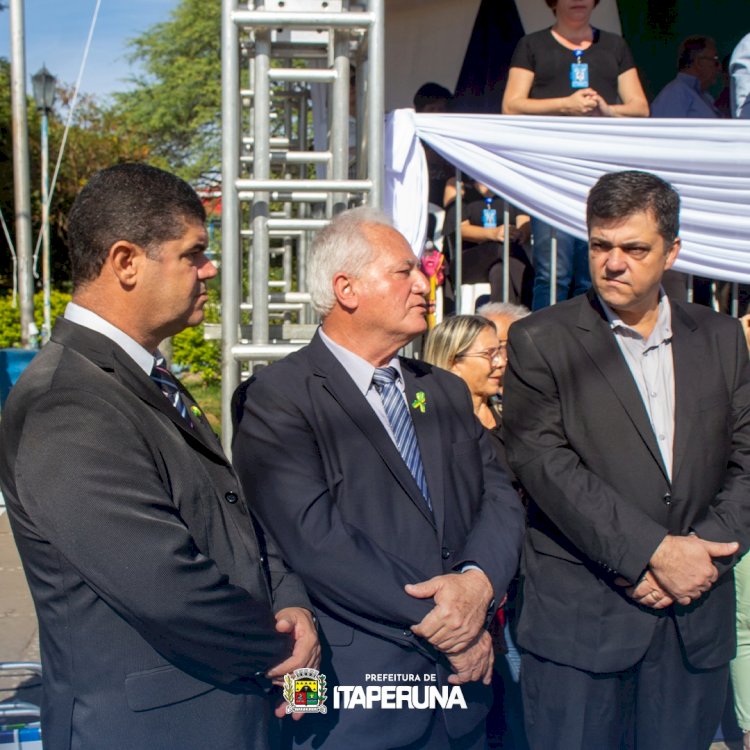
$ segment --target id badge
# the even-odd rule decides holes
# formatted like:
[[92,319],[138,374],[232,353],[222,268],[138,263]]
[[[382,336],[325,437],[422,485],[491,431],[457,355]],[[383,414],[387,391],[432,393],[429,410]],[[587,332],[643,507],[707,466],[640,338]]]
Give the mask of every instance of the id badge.
[[572,63],[570,73],[571,87],[576,89],[589,87],[589,82],[588,63]]
[[485,208],[482,212],[482,221],[483,227],[488,228],[497,228],[497,211],[493,208]]

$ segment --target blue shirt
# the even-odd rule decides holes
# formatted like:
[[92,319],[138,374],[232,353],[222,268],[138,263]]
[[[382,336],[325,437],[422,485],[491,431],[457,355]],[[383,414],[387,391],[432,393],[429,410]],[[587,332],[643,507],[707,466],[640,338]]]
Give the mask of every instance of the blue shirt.
[[730,62],[729,68],[732,99],[732,117],[750,119],[750,34],[747,34],[739,43],[733,52]]
[[697,77],[681,72],[676,75],[678,76],[665,86],[651,104],[651,117],[666,118],[719,118],[720,114],[714,105],[710,96],[701,90],[700,83]]

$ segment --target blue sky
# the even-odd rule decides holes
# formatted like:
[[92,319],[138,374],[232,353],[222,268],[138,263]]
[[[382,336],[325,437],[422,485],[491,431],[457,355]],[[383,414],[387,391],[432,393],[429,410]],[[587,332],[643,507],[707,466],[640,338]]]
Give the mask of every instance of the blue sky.
[[[81,86],[83,92],[105,97],[112,92],[125,90],[129,87],[125,79],[134,72],[126,59],[126,40],[137,35],[154,24],[169,18],[170,11],[178,5],[178,0],[102,0],[97,22]],[[89,29],[96,5],[96,0],[24,0],[25,10],[26,66],[29,77],[45,64],[50,72],[60,80],[72,86],[76,81]],[[8,7],[0,13],[0,57],[10,58],[10,12]],[[31,94],[30,78],[27,82],[28,93]]]

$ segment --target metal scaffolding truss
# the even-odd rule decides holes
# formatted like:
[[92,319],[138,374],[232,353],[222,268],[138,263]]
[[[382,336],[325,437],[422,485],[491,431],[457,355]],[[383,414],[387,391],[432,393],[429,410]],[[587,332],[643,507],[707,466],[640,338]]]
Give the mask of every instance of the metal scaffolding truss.
[[[228,449],[231,435],[231,396],[240,381],[241,364],[279,359],[308,340],[315,325],[305,284],[305,254],[313,235],[337,213],[352,204],[382,205],[384,66],[384,0],[254,0],[244,3],[222,0],[222,256],[221,261],[222,437]],[[280,258],[280,278],[271,281],[271,260]]]

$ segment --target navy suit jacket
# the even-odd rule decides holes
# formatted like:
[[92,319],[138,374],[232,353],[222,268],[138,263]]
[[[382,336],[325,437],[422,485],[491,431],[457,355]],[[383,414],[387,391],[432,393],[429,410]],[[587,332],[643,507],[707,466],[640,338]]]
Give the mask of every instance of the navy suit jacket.
[[[435,674],[442,685],[448,673],[444,660],[409,630],[433,608],[433,602],[407,596],[403,586],[449,572],[470,561],[479,565],[489,577],[499,600],[516,570],[524,517],[518,497],[496,461],[488,436],[474,416],[470,397],[464,382],[447,372],[413,360],[401,359],[407,401],[411,405],[420,390],[424,395],[424,409],[410,408],[420,448],[434,513],[430,513],[414,480],[383,425],[340,363],[317,335],[308,347],[265,369],[239,389],[244,411],[233,445],[234,464],[264,526],[274,534],[287,561],[300,573],[319,614],[328,684],[366,685],[366,673]],[[314,714],[300,723],[300,732],[338,738],[326,747],[397,747],[417,739],[429,723],[430,711],[414,710],[399,712],[330,712],[326,720]],[[456,737],[476,727],[485,714],[490,695],[482,686],[474,684],[464,688],[470,710],[447,710],[448,731]]]
[[739,541],[744,552],[750,535],[750,377],[746,342],[737,321],[701,306],[671,302],[675,391],[675,424],[672,474],[669,478],[639,391],[595,295],[591,292],[514,323],[509,338],[509,366],[505,375],[503,423],[509,460],[530,497],[529,524],[522,565],[523,593],[518,636],[519,644],[541,657],[593,672],[612,672],[634,665],[647,650],[658,618],[674,616],[690,664],[701,669],[724,665],[735,653],[733,576],[727,572],[735,560],[718,561],[721,577],[708,593],[686,607],[676,605],[660,612],[637,605],[613,581],[619,575],[637,582],[665,534],[684,535],[693,531],[708,541]]

